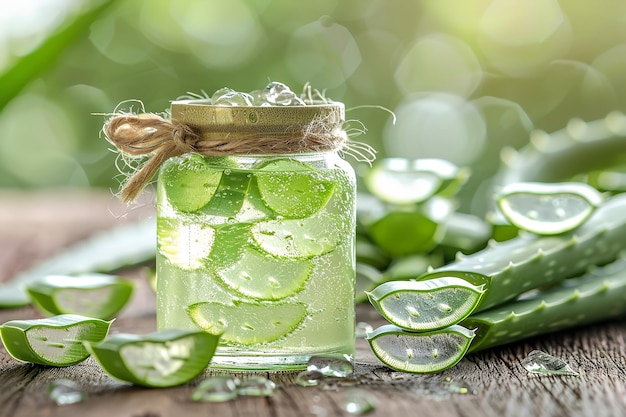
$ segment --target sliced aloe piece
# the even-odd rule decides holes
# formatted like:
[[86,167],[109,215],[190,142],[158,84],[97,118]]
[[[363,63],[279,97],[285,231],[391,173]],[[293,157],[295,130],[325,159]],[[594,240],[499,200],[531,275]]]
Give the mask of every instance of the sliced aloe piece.
[[510,184],[504,187],[498,195],[497,202],[503,214],[511,223],[519,228],[536,234],[547,235],[559,234],[575,229],[583,223],[603,201],[602,194],[592,187],[583,183],[546,183],[524,182]]
[[105,338],[112,322],[73,314],[65,314],[47,318],[28,320],[12,320],[0,325],[0,334],[4,345],[7,351],[11,356],[20,361],[51,366],[68,366],[81,362],[90,355],[83,345],[83,342],[99,342]]
[[253,239],[261,250],[274,256],[282,258],[309,259],[331,252],[344,237],[345,227],[338,216],[327,214],[321,214],[314,217],[304,219],[274,220],[256,223],[252,228]]
[[212,226],[206,224],[190,222],[186,222],[182,220],[163,218],[157,218],[157,247],[159,252],[170,262],[176,266],[184,270],[194,270],[202,267],[212,248],[214,242],[215,230]]
[[214,334],[222,334],[222,341],[231,344],[252,345],[265,343],[274,341],[294,331],[302,322],[306,315],[306,306],[302,303],[285,303],[279,304],[261,303],[250,303],[238,301],[231,305],[209,302],[196,303],[188,307],[187,311],[193,322],[204,331]]
[[467,351],[474,336],[474,332],[458,325],[454,325],[443,329],[423,333],[409,332],[390,324],[380,327],[369,333],[366,338],[373,352],[383,364],[395,370],[414,373],[431,373],[443,371],[457,364],[463,357]]
[[399,205],[419,203],[426,200],[436,194],[454,195],[459,188],[467,179],[468,173],[450,162],[442,159],[420,159],[412,160],[401,158],[385,158],[375,164],[366,177],[366,184],[370,192],[386,202]]
[[484,286],[475,286],[462,279],[450,277],[452,278],[440,278],[424,281],[392,281],[383,283],[367,294],[372,305],[390,322],[406,330],[419,332],[435,330],[450,326],[459,322],[469,316],[476,307],[485,291]]
[[304,289],[305,284],[310,277],[313,270],[313,265],[310,261],[302,260],[280,260],[261,253],[254,249],[249,248],[244,250],[240,259],[229,267],[218,271],[218,275],[226,285],[242,295],[253,298],[268,300],[278,300],[295,294]]
[[35,306],[45,315],[75,314],[103,319],[111,319],[127,304],[133,291],[133,285],[131,281],[117,276],[102,274],[83,274],[75,276],[54,275],[48,276],[36,282],[28,284],[26,288]]
[[231,218],[237,215],[243,205],[250,182],[252,174],[248,171],[227,168],[222,171],[221,178],[217,189],[212,196],[207,204],[201,208],[200,212],[211,215]]
[[145,335],[117,334],[109,337],[99,343],[86,343],[87,347],[103,368],[111,376],[120,380],[147,387],[169,387],[183,384],[190,381],[196,377],[207,367],[215,352],[220,336],[211,334],[201,331],[188,331],[176,329],[169,329]]
[[336,184],[332,181],[322,178],[313,167],[303,162],[286,158],[281,158],[269,162],[259,167],[259,171],[255,174],[260,196],[268,207],[278,214],[290,218],[303,218],[308,217],[320,211],[330,199],[334,191]]
[[218,187],[222,175],[221,170],[213,169],[205,158],[198,154],[190,153],[178,157],[166,164],[159,174],[159,181],[163,184],[168,202],[177,210],[186,213],[194,212],[205,206],[211,199]]

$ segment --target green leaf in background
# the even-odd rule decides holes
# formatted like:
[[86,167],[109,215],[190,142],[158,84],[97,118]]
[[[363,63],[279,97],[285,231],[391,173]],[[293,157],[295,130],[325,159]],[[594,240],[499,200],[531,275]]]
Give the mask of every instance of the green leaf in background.
[[46,38],[44,42],[31,52],[21,57],[6,71],[0,75],[0,111],[26,86],[49,68],[53,66],[57,57],[70,45],[85,35],[92,23],[99,19],[117,0],[103,0],[95,7],[86,10],[77,16],[74,20],[67,24],[63,23],[57,32]]

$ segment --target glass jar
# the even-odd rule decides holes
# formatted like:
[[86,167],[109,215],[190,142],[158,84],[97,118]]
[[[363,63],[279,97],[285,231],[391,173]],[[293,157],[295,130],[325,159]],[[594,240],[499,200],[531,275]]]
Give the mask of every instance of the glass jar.
[[[160,169],[157,185],[157,325],[160,330],[168,328],[199,329],[222,335],[211,366],[238,369],[272,370],[304,368],[312,355],[353,355],[355,340],[355,178],[353,168],[334,151],[252,155],[207,156],[190,153],[168,159]],[[263,107],[227,107],[204,104],[199,100],[172,103],[172,118],[200,129],[207,140],[215,140],[214,135],[231,132],[235,137],[245,135],[274,136],[306,125],[320,116],[337,115],[343,120],[343,105],[339,103],[309,106]]]

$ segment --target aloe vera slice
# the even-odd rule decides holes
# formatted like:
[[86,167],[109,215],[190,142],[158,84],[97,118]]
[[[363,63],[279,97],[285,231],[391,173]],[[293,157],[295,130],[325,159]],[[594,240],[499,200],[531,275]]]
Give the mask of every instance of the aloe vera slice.
[[266,163],[258,167],[259,171],[255,174],[260,196],[268,207],[278,214],[288,218],[303,218],[308,217],[320,211],[330,199],[336,186],[334,182],[321,178],[313,167],[303,162],[286,158],[280,158]]
[[279,260],[260,253],[253,248],[244,249],[240,259],[227,268],[218,271],[218,275],[225,284],[235,291],[247,297],[266,300],[278,300],[295,294],[302,290],[309,279],[313,270],[313,265],[310,261],[300,260]]
[[439,278],[426,281],[392,281],[383,283],[367,294],[371,303],[388,321],[405,330],[422,332],[440,329],[458,323],[469,315],[475,308],[485,290],[483,286],[475,286],[460,278]]
[[345,227],[340,220],[339,216],[325,213],[309,218],[303,219],[273,220],[257,223],[252,228],[252,236],[258,247],[263,251],[279,258],[310,259],[331,252],[344,237],[341,233],[345,233]]
[[603,197],[595,188],[583,183],[538,183],[526,182],[510,184],[504,187],[499,194],[497,201],[502,213],[511,223],[519,228],[533,233],[545,235],[560,234],[576,228],[584,222],[602,202]]
[[469,351],[477,351],[539,335],[623,316],[626,312],[626,258],[621,258],[603,267],[597,268],[577,278],[568,279],[558,286],[537,293],[530,297],[515,301],[472,315],[463,321],[462,326],[478,330]]
[[200,212],[214,216],[220,216],[230,218],[235,217],[242,207],[248,190],[252,174],[248,171],[227,168],[222,171],[220,182],[216,190],[206,205],[200,209]]
[[302,322],[306,315],[306,306],[302,303],[281,303],[277,304],[263,303],[251,303],[238,301],[231,305],[209,302],[204,302],[193,304],[187,308],[187,312],[194,323],[204,331],[214,334],[222,334],[222,342],[233,344],[252,345],[270,342],[278,339],[294,331]]
[[163,185],[168,202],[178,211],[188,213],[194,212],[205,206],[211,199],[218,187],[222,175],[221,171],[212,168],[205,158],[198,154],[194,153],[190,153],[178,157],[170,163],[166,164],[159,174],[159,182]]
[[117,276],[102,274],[84,274],[75,276],[54,275],[45,277],[39,281],[27,285],[27,291],[31,297],[34,304],[44,315],[75,314],[103,319],[111,319],[127,304],[133,291],[133,285],[131,281]]
[[454,325],[443,329],[420,333],[406,331],[392,324],[382,326],[367,334],[366,338],[373,352],[383,364],[398,371],[416,373],[432,373],[442,371],[456,365],[466,353],[474,336],[474,332],[458,325]]
[[169,262],[184,270],[194,270],[202,267],[213,246],[215,234],[215,229],[210,225],[174,219],[163,218],[159,217],[157,220],[157,249]]
[[377,162],[368,173],[366,177],[366,184],[371,193],[386,202],[399,205],[419,203],[426,200],[436,194],[454,195],[463,183],[467,180],[468,174],[465,170],[461,169],[447,160],[430,158],[412,160],[401,158],[386,158]]
[[53,275],[64,275],[94,272],[108,272],[132,265],[136,265],[154,259],[155,255],[154,243],[156,230],[154,219],[151,219],[114,228],[94,235],[73,245],[64,251],[47,259],[31,268],[18,274],[10,281],[0,286],[0,308],[11,308],[31,304],[31,299],[25,289],[25,285],[39,280],[42,276]]
[[189,331],[177,329],[169,329],[145,335],[117,334],[109,337],[99,343],[86,343],[87,347],[103,368],[110,376],[120,380],[147,387],[169,387],[183,384],[195,378],[207,367],[215,352],[220,336],[211,334],[201,331]]
[[0,325],[0,336],[7,351],[11,356],[20,361],[51,366],[68,366],[81,362],[90,355],[83,345],[83,342],[99,342],[105,338],[112,322],[73,314],[64,314],[47,318],[28,320],[12,320]]

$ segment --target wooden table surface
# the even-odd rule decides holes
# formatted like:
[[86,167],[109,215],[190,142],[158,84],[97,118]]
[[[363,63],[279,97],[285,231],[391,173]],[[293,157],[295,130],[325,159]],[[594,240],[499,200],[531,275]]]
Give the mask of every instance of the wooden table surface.
[[[199,379],[179,387],[164,389],[147,389],[116,381],[104,374],[92,358],[72,367],[56,368],[19,363],[0,348],[0,417],[41,416],[191,417],[196,416],[309,416],[326,417],[351,415],[342,409],[348,391],[356,388],[365,391],[378,404],[367,416],[416,416],[423,417],[474,416],[478,417],[495,416],[626,416],[626,321],[621,320],[549,335],[467,356],[455,367],[439,374],[417,375],[392,371],[377,361],[364,340],[358,340],[354,378],[321,387],[301,387],[294,383],[296,372],[261,373],[275,382],[278,387],[272,397],[243,397],[223,403],[198,403],[190,400],[190,396]],[[107,193],[65,191],[26,193],[0,191],[0,281],[9,280],[18,272],[98,231],[155,215],[150,205],[128,210]],[[135,268],[126,274],[136,282],[136,291],[130,303],[119,315],[113,326],[116,332],[147,333],[155,330],[155,301],[143,268]],[[535,348],[565,360],[578,372],[579,376],[538,376],[527,373],[520,363]],[[58,378],[67,378],[79,382],[90,396],[84,403],[58,406],[47,397],[48,382]],[[0,321],[41,317],[32,307],[0,310]],[[357,319],[376,326],[383,323],[368,305],[359,305]],[[469,390],[461,394],[448,388],[461,384]]]

